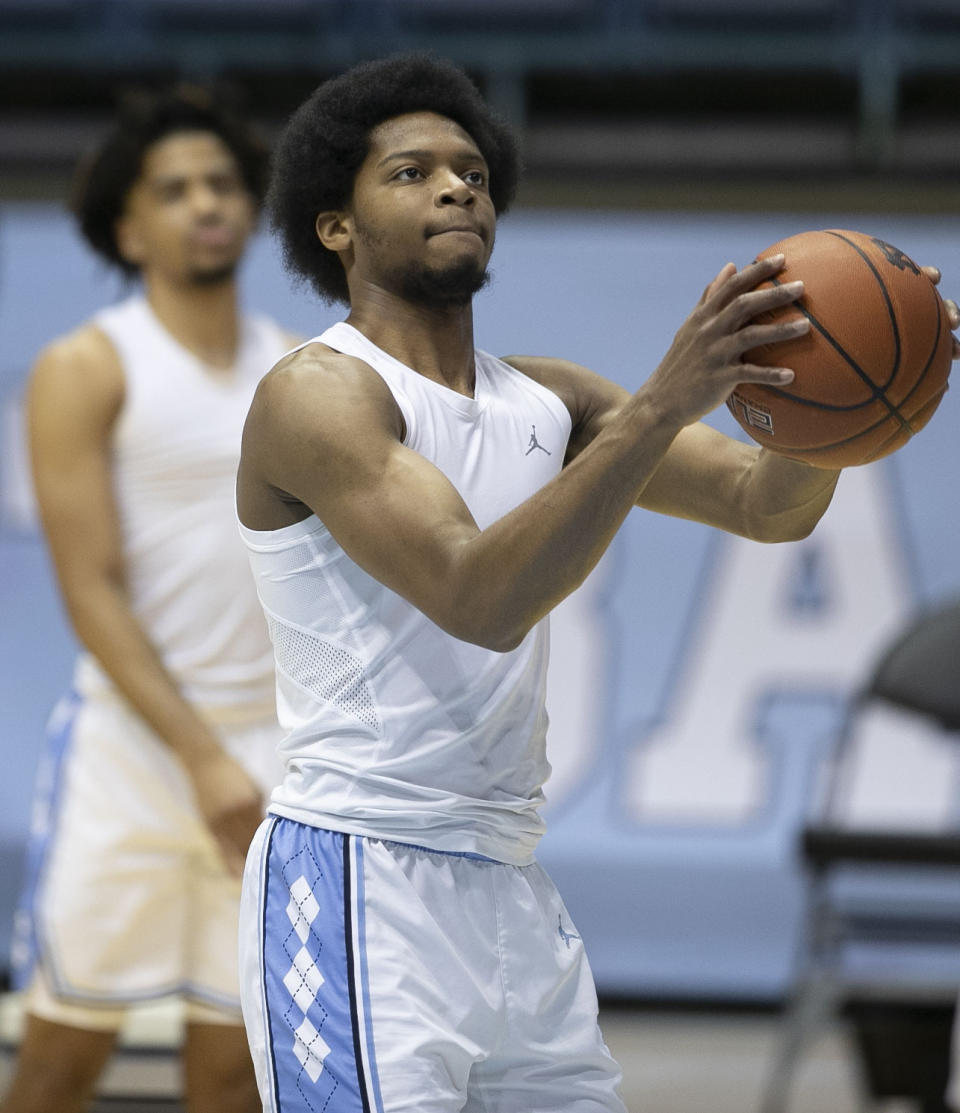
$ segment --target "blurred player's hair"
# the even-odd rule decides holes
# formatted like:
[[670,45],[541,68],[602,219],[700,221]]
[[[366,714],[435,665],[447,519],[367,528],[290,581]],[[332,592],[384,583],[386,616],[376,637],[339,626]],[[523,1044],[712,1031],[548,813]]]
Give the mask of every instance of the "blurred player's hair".
[[172,134],[183,132],[209,132],[219,137],[235,157],[244,183],[258,206],[263,202],[268,179],[269,153],[267,145],[242,116],[229,95],[199,85],[181,84],[158,91],[130,91],[123,96],[116,122],[101,144],[79,163],[69,206],[86,240],[97,253],[132,277],[139,269],[121,256],[116,239],[116,224],[124,209],[128,194],[139,178],[146,152],[155,143]]
[[337,254],[325,248],[316,235],[316,218],[321,212],[343,210],[349,205],[356,176],[368,152],[370,131],[383,121],[408,113],[430,111],[456,121],[472,138],[488,163],[490,193],[498,215],[506,210],[514,197],[521,169],[513,130],[491,110],[470,78],[457,66],[423,53],[410,53],[364,63],[322,84],[292,116],[282,134],[275,152],[267,205],[272,225],[280,237],[285,265],[293,275],[309,282],[324,301],[348,303],[349,295],[344,269]]

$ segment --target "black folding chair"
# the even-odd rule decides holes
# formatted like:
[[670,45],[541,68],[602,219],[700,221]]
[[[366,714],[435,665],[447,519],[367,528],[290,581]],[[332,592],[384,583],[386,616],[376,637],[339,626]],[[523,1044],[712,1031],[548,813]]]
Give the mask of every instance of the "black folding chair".
[[[960,748],[960,599],[919,615],[882,654],[868,683],[852,702],[823,778],[821,799],[798,841],[808,880],[807,920],[797,978],[762,1101],[760,1113],[787,1113],[790,1086],[804,1050],[827,1022],[844,1013],[851,1020],[862,1060],[861,1108],[868,1109],[874,1098],[913,1097],[922,1113],[947,1113],[943,1098],[948,1071],[950,1026],[960,978],[960,824],[931,832],[846,826],[837,809],[838,788],[847,774],[851,739],[867,708],[884,704],[923,717],[943,731],[943,745]],[[870,882],[904,883],[904,877],[929,887],[924,895],[852,897],[842,881],[858,874]],[[857,947],[880,958],[851,969],[850,956]]]

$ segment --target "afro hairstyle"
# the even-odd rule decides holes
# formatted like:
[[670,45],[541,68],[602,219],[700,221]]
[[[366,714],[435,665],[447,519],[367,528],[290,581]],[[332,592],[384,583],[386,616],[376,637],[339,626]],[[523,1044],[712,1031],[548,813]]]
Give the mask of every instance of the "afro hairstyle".
[[276,146],[267,204],[271,224],[280,237],[284,263],[293,276],[310,283],[324,301],[350,304],[346,278],[339,256],[322,245],[316,233],[316,218],[321,212],[341,210],[348,206],[357,174],[368,153],[370,132],[380,123],[404,114],[429,111],[452,119],[472,137],[488,164],[491,196],[497,214],[505,212],[513,198],[521,171],[516,139],[509,125],[493,113],[470,78],[459,67],[425,53],[409,53],[363,63],[322,84],[291,117]]
[[116,237],[116,224],[124,210],[128,195],[140,175],[145,155],[151,146],[172,133],[198,131],[214,133],[223,141],[236,159],[245,185],[258,206],[263,202],[269,174],[269,149],[225,95],[201,86],[183,84],[156,92],[133,91],[125,94],[115,123],[98,148],[80,162],[69,205],[83,235],[94,251],[132,278],[139,269],[121,256]]

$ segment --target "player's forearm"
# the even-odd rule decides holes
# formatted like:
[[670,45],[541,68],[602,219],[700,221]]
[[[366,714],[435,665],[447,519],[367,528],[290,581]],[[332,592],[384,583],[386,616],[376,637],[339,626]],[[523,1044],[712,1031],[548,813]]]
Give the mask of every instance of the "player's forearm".
[[93,655],[109,678],[140,716],[186,764],[204,757],[219,744],[214,734],[185,699],[131,609],[124,587],[105,577],[83,585],[62,585],[70,620],[79,640]]
[[817,524],[831,502],[840,472],[816,468],[794,461],[765,450],[760,450],[745,479],[743,498],[746,535],[757,541],[770,542],[797,540],[807,537]]
[[579,586],[600,559],[652,473],[656,470],[678,429],[664,422],[649,403],[639,397],[554,479],[525,502],[460,547],[453,573],[449,607],[453,622],[444,626],[457,636],[500,650],[512,649],[541,618]]

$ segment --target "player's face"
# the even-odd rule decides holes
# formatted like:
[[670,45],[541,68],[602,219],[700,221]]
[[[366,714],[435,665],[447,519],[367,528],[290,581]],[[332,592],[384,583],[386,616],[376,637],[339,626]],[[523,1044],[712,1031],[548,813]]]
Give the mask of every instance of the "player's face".
[[139,267],[148,281],[152,273],[164,273],[168,278],[195,284],[214,284],[231,278],[255,224],[255,206],[232,153],[220,137],[206,131],[174,132],[153,144],[145,153],[141,173],[128,196],[124,212],[117,226],[118,245],[125,258]]
[[371,131],[369,153],[358,173],[347,220],[353,231],[351,243],[354,278],[387,289],[411,301],[440,306],[468,304],[473,294],[486,282],[486,269],[494,244],[496,217],[488,186],[488,166],[471,137],[453,120],[428,112],[406,114],[383,122]]

